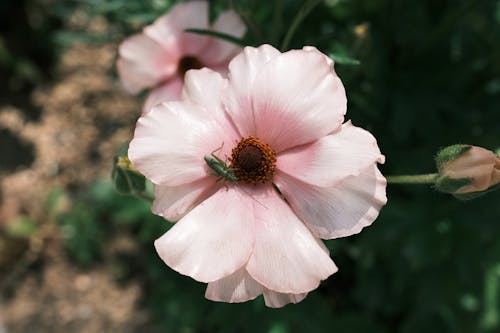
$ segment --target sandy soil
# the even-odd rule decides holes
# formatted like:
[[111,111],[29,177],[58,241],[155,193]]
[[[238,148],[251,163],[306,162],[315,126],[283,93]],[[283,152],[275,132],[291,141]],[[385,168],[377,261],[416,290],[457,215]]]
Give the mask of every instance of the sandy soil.
[[[122,237],[113,241],[99,266],[84,271],[74,266],[64,254],[57,229],[45,214],[43,204],[49,191],[55,188],[64,188],[69,193],[100,177],[109,177],[113,157],[118,148],[130,140],[135,121],[140,111],[140,102],[137,98],[126,95],[111,75],[116,55],[116,45],[98,46],[76,45],[65,53],[57,69],[57,82],[36,88],[32,95],[27,97],[40,109],[41,115],[38,120],[26,119],[22,111],[10,105],[0,105],[0,132],[13,138],[15,145],[9,144],[0,147],[22,163],[9,165],[10,170],[0,169],[0,327],[0,333],[31,332],[137,332],[148,325],[147,315],[140,307],[141,291],[138,281],[129,281],[124,285],[114,281],[106,264],[107,256],[124,245],[130,246],[130,240]],[[37,235],[28,239],[16,239],[8,237],[1,230],[10,222],[21,217],[26,217],[36,222],[40,228]],[[71,197],[63,205],[71,205]],[[24,156],[32,154],[31,159]]]

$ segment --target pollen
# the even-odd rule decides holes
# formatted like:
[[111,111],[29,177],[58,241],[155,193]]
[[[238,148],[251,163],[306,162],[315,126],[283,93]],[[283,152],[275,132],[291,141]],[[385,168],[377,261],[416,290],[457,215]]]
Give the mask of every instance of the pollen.
[[254,184],[271,182],[275,172],[276,162],[276,153],[270,146],[254,136],[250,136],[241,140],[232,151],[230,159],[230,168],[235,171],[236,176],[240,182]]
[[179,60],[177,70],[178,73],[182,78],[188,70],[193,69],[200,69],[204,67],[203,63],[197,58],[193,56],[184,56]]

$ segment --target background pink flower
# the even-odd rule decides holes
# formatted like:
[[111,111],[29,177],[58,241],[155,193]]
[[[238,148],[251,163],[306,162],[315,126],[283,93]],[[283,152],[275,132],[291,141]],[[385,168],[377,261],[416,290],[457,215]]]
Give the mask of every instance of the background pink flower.
[[134,35],[127,39],[120,45],[119,52],[120,57],[117,62],[118,72],[122,83],[128,92],[135,94],[146,88],[153,88],[146,101],[142,111],[147,111],[159,102],[180,99],[185,72],[191,69],[198,69],[204,67],[208,67],[221,72],[226,72],[228,62],[241,48],[233,44],[217,38],[191,33],[183,32],[187,28],[208,29],[232,35],[239,38],[245,34],[246,26],[239,16],[232,10],[222,12],[211,27],[208,21],[208,1],[192,1],[177,4],[165,15],[159,18],[151,25],[145,27],[142,33]]
[[[153,212],[177,223],[155,243],[157,251],[166,264],[181,273],[208,284],[206,297],[215,301],[243,302],[263,294],[267,305],[273,307],[299,302],[337,269],[321,240],[347,236],[359,232],[374,221],[386,200],[385,192],[386,182],[376,166],[384,161],[373,135],[347,122],[342,125],[346,108],[346,98],[343,86],[333,69],[333,61],[312,47],[282,53],[267,44],[257,48],[248,47],[230,62],[228,79],[209,69],[187,72],[182,101],[160,104],[139,119],[129,150],[129,157],[137,168],[156,185]],[[214,151],[222,160],[227,159],[239,181],[222,183],[203,159]]]

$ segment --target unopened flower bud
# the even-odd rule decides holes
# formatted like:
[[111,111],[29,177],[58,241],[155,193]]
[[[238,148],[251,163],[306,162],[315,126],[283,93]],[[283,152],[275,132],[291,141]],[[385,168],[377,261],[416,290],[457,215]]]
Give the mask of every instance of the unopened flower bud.
[[112,172],[112,177],[115,187],[120,193],[125,194],[135,194],[144,192],[146,188],[145,177],[139,172],[128,158],[127,156],[116,156],[114,160],[114,164]]
[[455,145],[444,148],[440,151],[436,157],[436,162],[439,173],[439,176],[435,184],[437,189],[443,192],[451,193],[461,199],[468,199],[476,196],[479,192],[486,193],[485,191],[498,188],[500,183],[500,158],[491,151],[483,148],[469,145]]

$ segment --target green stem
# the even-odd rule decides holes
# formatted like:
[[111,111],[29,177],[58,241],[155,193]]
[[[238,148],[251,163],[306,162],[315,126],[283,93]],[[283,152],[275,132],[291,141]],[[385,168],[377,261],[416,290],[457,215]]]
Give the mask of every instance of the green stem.
[[324,0],[309,0],[302,6],[294,18],[284,38],[280,49],[282,52],[286,51],[293,36],[296,30],[300,24],[316,6]]
[[387,183],[398,184],[433,184],[438,176],[437,172],[432,174],[412,175],[402,175],[390,176],[386,176]]
[[277,45],[279,41],[280,36],[282,32],[283,26],[283,0],[276,0],[274,5],[272,22],[272,28],[270,32],[270,40],[273,44]]

